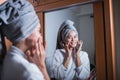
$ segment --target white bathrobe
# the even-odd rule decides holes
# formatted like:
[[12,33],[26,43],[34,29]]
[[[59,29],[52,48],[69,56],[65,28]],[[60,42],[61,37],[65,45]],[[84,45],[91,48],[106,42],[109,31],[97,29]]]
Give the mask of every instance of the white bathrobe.
[[2,80],[44,80],[43,74],[41,72],[35,64],[28,62],[28,60],[27,60],[25,55],[21,50],[14,46],[12,46],[9,51],[6,55],[3,66],[2,76]]
[[89,60],[88,55],[86,52],[82,51],[80,51],[80,57],[82,64],[81,66],[77,67],[76,66],[74,58],[71,58],[69,64],[68,63],[68,68],[65,68],[63,64],[64,58],[63,54],[64,55],[65,54],[65,50],[63,49],[57,49],[55,52],[54,56],[53,56],[51,72],[52,72],[51,75],[52,73],[52,77],[56,78],[58,80],[75,80],[73,79],[80,80],[87,80],[90,74],[90,64]]

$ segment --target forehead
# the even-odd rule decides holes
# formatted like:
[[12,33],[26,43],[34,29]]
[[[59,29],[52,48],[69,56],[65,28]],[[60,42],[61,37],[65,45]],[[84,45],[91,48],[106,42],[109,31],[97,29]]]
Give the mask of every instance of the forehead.
[[76,31],[72,30],[67,34],[70,35],[76,35],[78,33]]

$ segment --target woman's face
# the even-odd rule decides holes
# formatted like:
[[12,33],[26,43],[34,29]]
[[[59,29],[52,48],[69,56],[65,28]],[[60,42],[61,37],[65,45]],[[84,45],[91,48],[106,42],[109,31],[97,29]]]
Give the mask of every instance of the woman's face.
[[26,42],[27,44],[30,48],[34,48],[35,47],[35,43],[39,42],[37,41],[40,40],[41,44],[43,42],[41,34],[40,30],[41,32],[40,28],[41,29],[39,24],[34,30],[31,35],[27,38]]
[[66,39],[66,45],[67,43],[69,47],[72,48],[76,47],[78,40],[78,34],[73,30],[71,30],[68,35]]

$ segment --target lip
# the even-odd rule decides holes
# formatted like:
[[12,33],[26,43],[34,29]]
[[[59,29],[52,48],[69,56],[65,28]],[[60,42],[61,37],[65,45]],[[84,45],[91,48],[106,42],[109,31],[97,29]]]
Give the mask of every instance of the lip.
[[76,44],[78,43],[76,42],[71,42],[71,44],[75,45]]

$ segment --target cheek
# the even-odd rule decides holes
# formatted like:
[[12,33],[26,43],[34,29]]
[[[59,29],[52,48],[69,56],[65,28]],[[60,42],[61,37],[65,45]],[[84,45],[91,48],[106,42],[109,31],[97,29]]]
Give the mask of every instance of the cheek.
[[71,40],[69,39],[67,39],[66,42],[67,43],[71,42]]
[[75,41],[78,42],[78,38],[75,38]]
[[78,42],[78,38],[75,38],[75,44],[76,46]]

